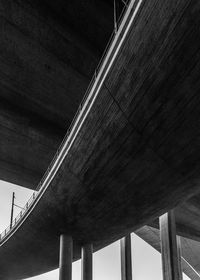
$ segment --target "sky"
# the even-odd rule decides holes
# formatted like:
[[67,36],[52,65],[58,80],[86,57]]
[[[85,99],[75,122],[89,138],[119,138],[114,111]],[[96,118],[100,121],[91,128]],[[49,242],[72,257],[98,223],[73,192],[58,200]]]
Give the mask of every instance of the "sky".
[[[136,235],[131,233],[132,249],[132,271],[134,280],[162,280],[161,259],[160,253],[159,253],[149,245]],[[120,269],[120,246],[118,241],[103,249],[93,254],[93,280],[121,280]],[[10,218],[12,198],[12,193],[15,192],[16,199],[15,202],[18,205],[23,207],[27,201],[31,196],[34,191],[8,183],[6,182],[0,181],[0,233],[8,226],[10,222]],[[54,280],[59,279],[58,269],[51,272],[41,275],[34,277],[28,279],[32,280]],[[72,272],[72,280],[81,280],[81,261],[76,261],[78,262],[73,263]],[[20,209],[16,208],[14,210],[14,217],[19,213]],[[190,280],[185,274],[183,278],[185,280]]]

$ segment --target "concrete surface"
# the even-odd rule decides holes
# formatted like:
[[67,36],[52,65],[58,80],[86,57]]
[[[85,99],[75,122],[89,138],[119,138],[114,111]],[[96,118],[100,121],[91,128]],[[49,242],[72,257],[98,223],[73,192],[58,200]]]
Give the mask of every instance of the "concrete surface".
[[[181,237],[181,241],[182,261],[182,269],[185,274],[192,280],[199,280],[200,278],[200,253],[200,243],[196,241],[187,238]],[[158,251],[161,252],[160,241],[160,234],[158,229],[149,226],[145,226],[135,231],[135,233]]]
[[60,143],[74,115],[83,96],[111,33],[113,28],[113,18],[112,1],[87,0],[81,1],[68,1],[60,0],[56,1],[6,0],[0,0],[0,120],[0,179],[31,188],[35,189]]
[[[57,268],[58,262],[59,234],[64,233],[71,234],[75,241],[74,260],[80,257],[80,244],[93,243],[96,250],[143,226],[162,214],[187,200],[199,192],[200,172],[199,127],[200,115],[199,104],[200,98],[199,93],[200,39],[199,35],[200,17],[200,2],[192,0],[167,0],[143,0],[136,16],[131,24],[125,41],[114,60],[112,67],[104,80],[99,92],[61,166],[48,187],[38,202],[17,230],[0,246],[0,278],[9,280],[28,277]],[[177,228],[188,232],[184,214]],[[190,228],[199,239],[198,223],[194,221],[195,229],[191,218]],[[127,20],[131,22],[133,10]]]

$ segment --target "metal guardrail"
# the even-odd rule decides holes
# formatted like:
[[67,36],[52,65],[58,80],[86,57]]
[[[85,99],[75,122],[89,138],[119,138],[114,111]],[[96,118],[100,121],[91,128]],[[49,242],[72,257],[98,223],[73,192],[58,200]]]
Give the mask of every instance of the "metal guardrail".
[[76,113],[58,149],[56,153],[39,183],[37,186],[36,191],[35,191],[27,202],[25,206],[15,218],[13,219],[12,224],[7,227],[0,235],[0,242],[2,242],[5,238],[11,231],[11,230],[15,228],[25,215],[33,204],[36,199],[37,198],[44,183],[52,169],[54,164],[58,158],[61,151],[68,139],[71,131],[75,124],[85,103],[94,84],[96,80],[105,58],[112,44],[119,29],[120,28],[115,28],[120,26],[124,15],[129,6],[129,2],[127,5],[127,2],[122,11],[108,42],[101,58],[96,68],[91,80],[82,100]]

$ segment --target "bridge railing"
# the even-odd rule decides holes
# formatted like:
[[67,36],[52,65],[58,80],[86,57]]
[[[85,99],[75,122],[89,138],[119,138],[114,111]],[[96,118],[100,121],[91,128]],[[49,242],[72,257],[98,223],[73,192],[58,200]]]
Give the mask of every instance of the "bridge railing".
[[104,62],[106,56],[114,40],[123,19],[123,17],[125,13],[128,8],[129,4],[126,3],[126,4],[119,17],[115,26],[118,29],[115,28],[112,33],[108,42],[101,58],[95,70],[91,80],[87,89],[80,104],[76,113],[60,145],[47,169],[42,178],[37,186],[36,190],[30,198],[24,207],[20,212],[13,220],[11,224],[0,234],[0,242],[2,242],[9,233],[15,228],[25,215],[33,204],[39,193],[52,168],[54,164],[58,158],[60,153],[68,139],[71,131],[75,124],[89,95],[94,84],[96,80],[100,70]]
[[11,230],[12,229],[15,227],[25,214],[28,211],[35,200],[38,194],[38,192],[34,192],[30,198],[22,209],[17,216],[13,219],[12,224],[9,225],[0,235],[0,241],[4,239]]
[[[76,112],[68,129],[67,132],[64,137],[52,160],[47,169],[44,175],[38,185],[36,189],[38,191],[39,191],[43,184],[49,173],[49,172],[56,161],[60,152],[61,151],[69,136],[72,129],[82,110],[83,106],[84,105],[95,82],[98,74],[100,70],[106,56],[110,47],[114,40],[117,33],[117,29],[114,29],[105,48],[100,60],[96,68],[85,93]],[[126,10],[127,10],[128,6],[128,4],[126,4],[123,9],[120,15],[116,26],[119,27],[121,23]]]

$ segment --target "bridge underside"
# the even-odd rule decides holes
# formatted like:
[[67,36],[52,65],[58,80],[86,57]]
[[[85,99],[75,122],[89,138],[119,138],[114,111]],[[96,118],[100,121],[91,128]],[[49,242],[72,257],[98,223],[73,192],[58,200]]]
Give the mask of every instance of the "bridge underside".
[[[70,233],[75,241],[74,260],[80,256],[80,244],[92,242],[96,250],[110,243],[148,223],[170,209],[182,203],[178,221],[178,232],[196,239],[200,239],[200,225],[196,219],[199,215],[198,197],[200,177],[200,163],[199,134],[200,112],[199,108],[200,94],[200,38],[199,34],[200,18],[200,1],[176,0],[155,0],[147,1],[143,0],[126,39],[100,89],[99,93],[63,163],[50,185],[34,209],[16,232],[0,247],[0,276],[5,279],[23,278],[48,271],[58,266],[58,245],[60,233]],[[28,247],[31,243],[31,253]]]
[[[113,27],[113,1],[88,0],[84,1],[73,0],[69,1],[60,0],[56,1],[51,1],[0,0],[0,80],[0,179],[30,188],[35,189],[60,143],[78,107],[112,31]],[[119,13],[122,5],[118,9]]]
[[[200,243],[196,241],[182,237],[181,238],[181,242],[182,264],[182,268],[184,273],[192,280],[199,280],[200,278]],[[161,253],[160,236],[159,230],[149,226],[145,226],[135,231],[137,232],[134,232],[141,238],[149,244],[155,249]]]

